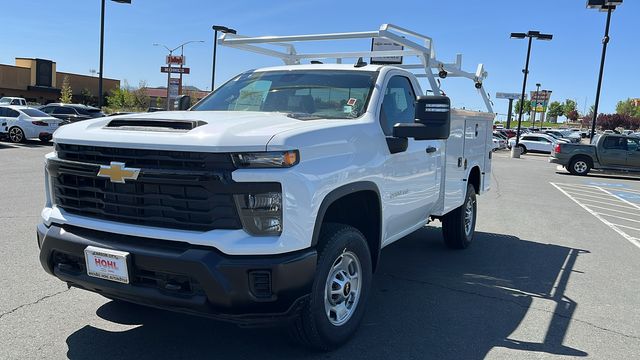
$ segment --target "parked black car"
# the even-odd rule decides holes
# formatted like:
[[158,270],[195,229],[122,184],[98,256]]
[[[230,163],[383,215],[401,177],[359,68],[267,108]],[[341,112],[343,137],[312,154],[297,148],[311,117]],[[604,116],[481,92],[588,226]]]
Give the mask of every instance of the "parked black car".
[[70,122],[75,122],[95,118],[104,117],[105,115],[100,109],[80,104],[73,104],[51,103],[40,108],[40,110],[54,117]]

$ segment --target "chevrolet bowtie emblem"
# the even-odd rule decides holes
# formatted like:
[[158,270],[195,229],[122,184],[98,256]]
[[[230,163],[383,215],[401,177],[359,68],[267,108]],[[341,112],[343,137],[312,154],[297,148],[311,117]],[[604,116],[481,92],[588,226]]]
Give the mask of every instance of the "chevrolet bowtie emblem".
[[141,169],[131,168],[126,168],[124,163],[118,162],[111,162],[110,165],[101,165],[99,171],[97,175],[101,177],[108,177],[111,182],[118,183],[125,183],[125,180],[137,180],[140,170]]

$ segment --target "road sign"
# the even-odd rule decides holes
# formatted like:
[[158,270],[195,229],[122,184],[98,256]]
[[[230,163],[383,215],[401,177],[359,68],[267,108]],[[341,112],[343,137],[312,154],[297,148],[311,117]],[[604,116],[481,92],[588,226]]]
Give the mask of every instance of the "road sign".
[[[183,68],[177,67],[170,67],[171,73],[185,74],[189,74],[190,72],[190,68],[186,67],[181,67]],[[168,73],[169,71],[169,67],[167,66],[162,66],[161,68],[161,72],[164,73]]]
[[[521,94],[515,93],[509,93],[497,92],[496,94],[496,98],[499,99],[514,99],[512,100],[519,99],[521,96]],[[526,96],[525,94],[525,98],[526,100]]]
[[167,55],[166,58],[166,64],[177,65],[185,65],[186,63],[186,59],[184,56],[176,55],[170,55],[172,56]]

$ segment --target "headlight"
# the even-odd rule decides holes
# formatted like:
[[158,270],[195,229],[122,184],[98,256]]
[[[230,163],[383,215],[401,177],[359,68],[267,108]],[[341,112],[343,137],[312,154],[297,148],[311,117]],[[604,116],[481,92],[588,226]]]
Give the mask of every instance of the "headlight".
[[296,165],[299,161],[299,153],[296,149],[291,151],[277,152],[266,152],[240,153],[232,154],[232,158],[235,166],[238,168],[287,168]]
[[282,196],[280,192],[270,192],[259,194],[250,194],[234,195],[234,197],[243,226],[246,231],[253,235],[260,235],[264,236],[273,235],[280,235],[282,231]]

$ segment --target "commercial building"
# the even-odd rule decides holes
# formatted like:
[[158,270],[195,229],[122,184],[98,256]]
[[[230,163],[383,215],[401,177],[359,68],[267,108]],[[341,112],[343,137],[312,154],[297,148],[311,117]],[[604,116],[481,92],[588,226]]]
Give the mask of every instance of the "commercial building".
[[[74,102],[93,104],[97,103],[98,85],[98,77],[56,71],[56,63],[50,60],[26,58],[15,58],[15,65],[8,65],[0,64],[0,96],[24,97],[29,103],[45,104],[58,101],[62,84],[66,76],[72,90]],[[105,97],[112,90],[120,87],[120,80],[103,78],[103,88]]]

